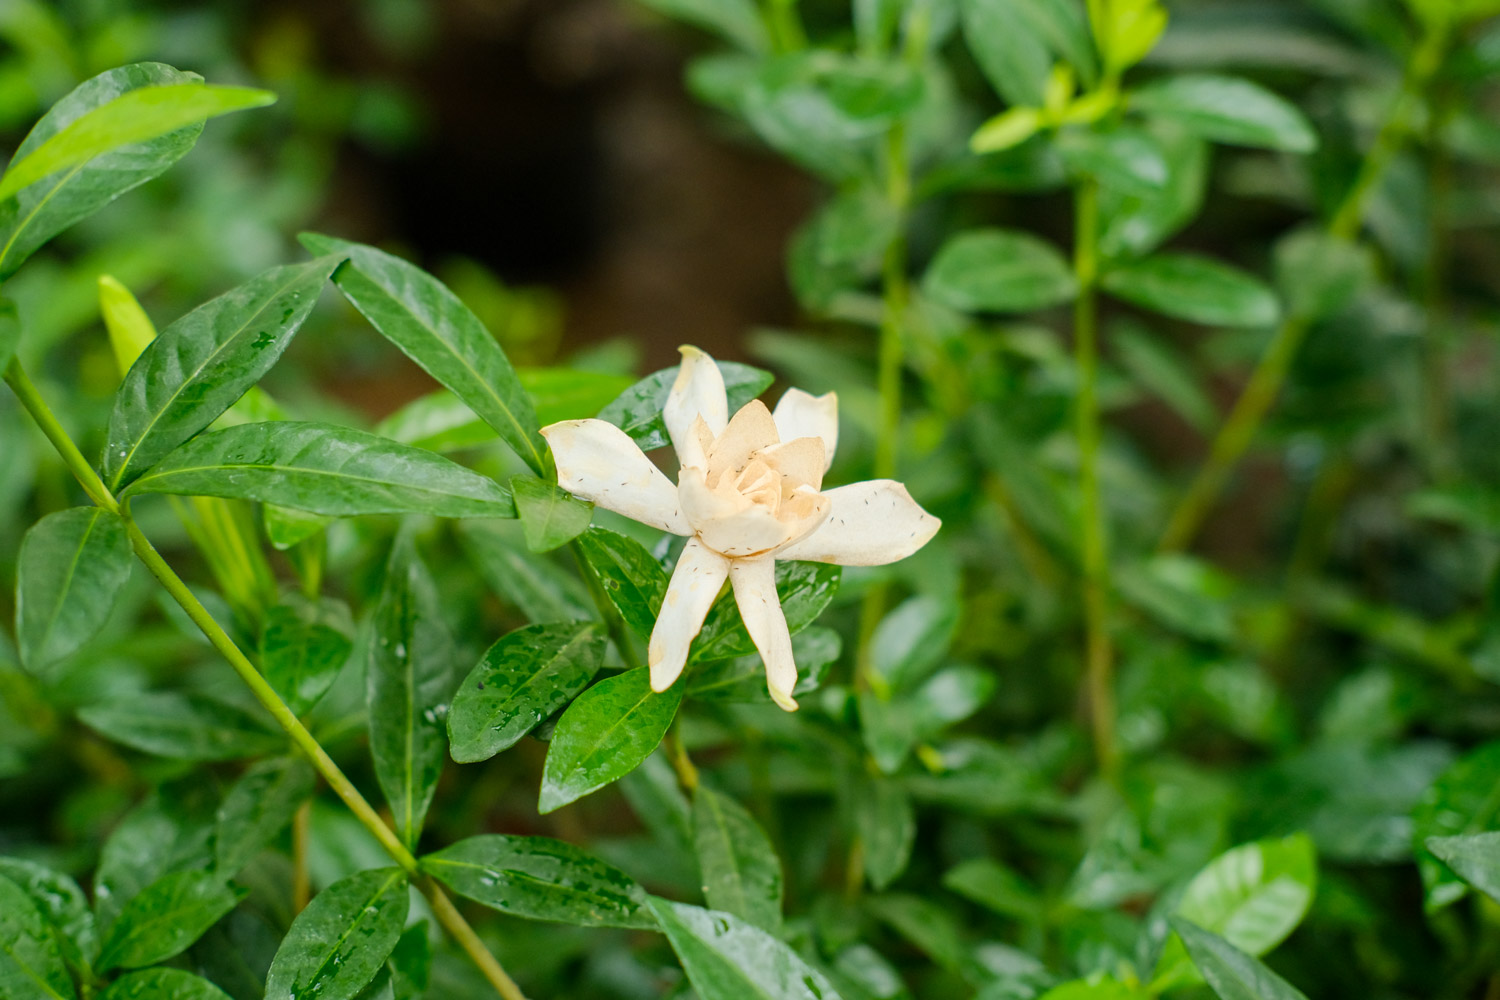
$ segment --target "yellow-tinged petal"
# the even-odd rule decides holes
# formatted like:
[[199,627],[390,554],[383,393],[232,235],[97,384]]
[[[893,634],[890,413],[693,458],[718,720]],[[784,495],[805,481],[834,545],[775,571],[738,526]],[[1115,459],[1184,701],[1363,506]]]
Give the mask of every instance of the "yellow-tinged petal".
[[805,485],[819,491],[827,466],[824,443],[820,437],[810,436],[783,441],[760,451],[757,456],[791,482],[790,490]]
[[684,667],[692,641],[698,633],[729,572],[729,562],[695,538],[687,543],[673,573],[648,645],[648,662],[652,689],[659,692],[667,690],[679,677]]
[[900,483],[889,480],[871,480],[826,491],[821,496],[832,504],[826,518],[816,530],[778,552],[777,559],[814,561],[844,565],[883,565],[905,558],[918,550],[933,537],[941,525],[941,521],[921,508]]
[[757,451],[775,445],[779,440],[776,425],[771,413],[760,400],[752,400],[737,412],[713,444],[707,469],[708,480],[716,484],[726,474],[733,476],[743,470]]
[[820,396],[814,396],[800,389],[792,388],[783,394],[772,413],[781,441],[789,441],[803,437],[819,437],[824,444],[824,472],[831,465],[838,441],[838,409],[836,393],[830,392]]
[[650,460],[624,431],[603,420],[585,419],[555,423],[540,430],[550,445],[557,465],[559,485],[564,489],[609,510],[665,531],[688,536],[692,530],[679,505],[678,492],[671,482]]
[[798,706],[792,695],[797,682],[797,672],[788,628],[775,586],[774,560],[769,558],[735,560],[730,563],[729,576],[741,616],[765,666],[769,691],[776,704],[787,711],[795,711]]
[[695,347],[685,345],[679,348],[682,359],[678,373],[663,410],[663,418],[681,465],[702,464],[702,457],[696,448],[697,437],[693,430],[696,419],[701,416],[711,433],[716,436],[723,432],[728,422],[728,403],[722,374],[712,357]]

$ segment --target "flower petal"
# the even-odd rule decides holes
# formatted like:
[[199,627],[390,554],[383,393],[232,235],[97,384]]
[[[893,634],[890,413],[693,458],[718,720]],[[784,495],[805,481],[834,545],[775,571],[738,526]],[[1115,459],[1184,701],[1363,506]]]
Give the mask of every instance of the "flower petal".
[[753,502],[727,484],[716,490],[708,489],[701,470],[690,467],[683,469],[679,478],[679,495],[686,518],[692,529],[706,545],[725,556],[739,558],[764,554],[815,531],[832,505],[816,492],[808,491],[783,504],[779,514]]
[[791,481],[792,487],[809,486],[814,490],[820,490],[824,473],[828,467],[825,457],[825,447],[820,437],[807,436],[781,442],[761,450],[756,457],[763,460],[779,473]]
[[756,451],[775,445],[779,439],[773,416],[762,401],[752,400],[737,412],[714,442],[709,458],[707,473],[709,481],[716,483],[726,473],[735,474],[744,469]]
[[742,619],[765,665],[768,688],[773,700],[784,710],[795,711],[798,705],[791,695],[798,680],[789,631],[775,586],[774,560],[770,558],[735,560],[729,564],[729,576]]
[[679,348],[682,359],[678,374],[663,409],[663,417],[681,465],[702,464],[702,456],[695,451],[697,440],[693,427],[695,421],[700,415],[714,436],[723,432],[728,421],[728,403],[722,374],[712,357],[695,347],[685,345]]
[[782,441],[789,441],[802,437],[820,437],[824,445],[824,472],[832,464],[838,439],[837,393],[830,392],[820,396],[814,396],[800,389],[790,388],[782,396],[772,412]]
[[668,689],[682,673],[692,641],[701,629],[705,618],[729,573],[729,562],[693,537],[686,545],[674,570],[648,645],[648,662],[652,689],[659,692]]
[[831,510],[820,528],[776,553],[777,559],[814,561],[844,565],[882,565],[900,560],[917,551],[933,537],[941,525],[941,521],[924,510],[915,502],[902,484],[891,480],[871,480],[826,491],[821,495],[831,502]]
[[660,529],[681,535],[690,535],[692,531],[680,507],[676,488],[625,432],[605,421],[594,418],[553,423],[540,431],[550,445],[557,465],[559,484],[562,488],[607,509]]

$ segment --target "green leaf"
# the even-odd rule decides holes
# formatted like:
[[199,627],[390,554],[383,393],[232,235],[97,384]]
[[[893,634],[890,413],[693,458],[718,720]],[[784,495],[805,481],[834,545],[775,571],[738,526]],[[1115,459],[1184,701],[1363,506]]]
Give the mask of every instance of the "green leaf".
[[119,967],[136,968],[161,962],[182,952],[220,919],[234,909],[247,890],[230,888],[215,872],[183,871],[166,875],[147,886],[125,906],[113,923],[101,950],[97,966],[101,971]]
[[[202,123],[196,123],[127,148],[116,150],[35,183],[0,202],[0,282],[10,277],[34,251],[61,231],[92,214],[127,191],[161,174],[192,148],[202,130]],[[168,84],[178,85],[201,80],[196,74],[184,73],[161,63],[139,63],[106,71],[82,83],[54,105],[33,128],[15,152],[15,161],[29,156],[84,115],[135,89]]]
[[159,792],[151,795],[127,813],[105,841],[93,879],[93,895],[99,930],[104,932],[123,906],[143,888],[180,864],[208,862],[207,844],[211,831],[209,824],[196,822],[197,817],[184,815],[177,802],[168,800]]
[[515,511],[509,492],[497,483],[433,453],[391,442],[371,434],[329,424],[284,421],[241,425],[205,434],[182,446],[129,486],[124,496],[152,493],[213,496],[260,501],[331,516],[410,513],[442,517],[514,517]]
[[955,602],[927,595],[918,595],[902,603],[882,618],[871,640],[871,666],[889,688],[902,689],[919,682],[935,669],[946,654],[957,628],[959,610]]
[[17,858],[0,858],[0,878],[8,879],[25,892],[57,933],[57,941],[64,960],[86,976],[91,974],[91,962],[98,949],[96,922],[83,892],[73,879],[35,862]]
[[1142,130],[1125,127],[1115,127],[1104,131],[1076,128],[1065,129],[1058,134],[1056,148],[1064,163],[1073,174],[1095,179],[1103,188],[1112,189],[1121,194],[1142,197],[1157,196],[1166,189],[1172,174],[1166,153],[1156,136]]
[[710,908],[730,913],[751,924],[773,934],[780,933],[782,918],[783,880],[780,861],[768,837],[752,816],[734,800],[700,783],[693,795],[693,829],[695,850],[702,875],[703,889]]
[[1201,324],[1215,326],[1268,327],[1280,317],[1280,306],[1273,291],[1253,276],[1212,259],[1186,253],[1164,253],[1111,267],[1101,278],[1102,287],[1117,297],[1152,311]]
[[1297,230],[1278,240],[1275,247],[1275,270],[1277,283],[1291,314],[1310,320],[1318,320],[1337,313],[1377,280],[1377,266],[1373,251],[1366,245],[1336,237],[1320,228],[1309,227]]
[[859,835],[864,851],[864,870],[872,886],[878,891],[883,890],[905,870],[910,860],[916,833],[916,817],[910,798],[898,783],[882,775],[861,780],[853,797],[854,826]]
[[1034,28],[1016,13],[1026,0],[960,0],[964,39],[984,75],[1009,106],[1038,107],[1044,104],[1046,85],[1053,63],[1052,55]]
[[8,1000],[61,1000],[77,996],[63,960],[56,939],[43,914],[23,889],[6,877],[0,875],[0,996]]
[[1122,322],[1111,329],[1108,339],[1120,364],[1141,389],[1158,398],[1198,431],[1206,435],[1212,433],[1217,416],[1217,411],[1188,359],[1160,338],[1149,333],[1140,325]]
[[1253,957],[1220,936],[1204,929],[1185,919],[1173,918],[1170,925],[1185,946],[1188,953],[1203,978],[1222,1000],[1307,1000],[1305,995]]
[[335,284],[380,333],[469,406],[539,475],[547,472],[546,445],[540,436],[534,406],[501,347],[475,314],[445,285],[415,265],[368,246],[306,232],[298,238],[313,253],[347,255],[348,263],[334,276]]
[[1435,910],[1450,904],[1465,895],[1465,884],[1446,866],[1438,862],[1425,845],[1430,838],[1485,832],[1500,827],[1500,797],[1496,793],[1495,775],[1500,772],[1500,740],[1483,745],[1455,761],[1430,785],[1412,812],[1413,841],[1425,891],[1427,909]]
[[8,299],[0,298],[0,374],[4,373],[19,346],[22,330],[14,302]]
[[418,1000],[429,987],[433,959],[432,946],[429,936],[428,921],[424,919],[408,927],[402,934],[388,961],[388,968],[391,976],[393,1000]]
[[535,553],[549,552],[569,542],[588,527],[593,515],[594,504],[578,498],[552,484],[531,476],[514,476],[510,483],[518,518],[522,523],[528,548]]
[[981,229],[961,233],[950,238],[940,249],[923,277],[924,293],[944,305],[964,311],[1025,312],[1052,307],[1072,300],[1077,289],[1069,264],[1059,251],[1043,240],[1023,232],[997,229]]
[[0,200],[13,196],[23,189],[58,172],[80,166],[123,147],[139,145],[220,115],[274,103],[276,96],[268,91],[242,87],[212,85],[192,81],[135,88],[77,117],[40,144],[12,160],[0,181]]
[[456,893],[505,914],[581,926],[654,929],[655,922],[646,906],[646,893],[631,877],[570,844],[545,837],[495,835],[472,836],[421,859],[422,868]]
[[[1442,837],[1429,837],[1424,842],[1428,850],[1472,886],[1479,889],[1494,899],[1500,900],[1500,832],[1485,833]],[[3,867],[0,860],[0,874],[10,875]]]
[[648,901],[700,1000],[840,1000],[838,993],[822,974],[805,963],[787,944],[732,915],[652,897]]
[[266,613],[262,626],[259,648],[261,673],[292,710],[299,715],[305,713],[325,694],[349,659],[352,645],[348,632],[348,610],[326,599],[315,601],[289,595]]
[[409,890],[405,874],[395,867],[362,871],[338,881],[317,895],[295,919],[271,963],[266,985],[265,1000],[295,1000],[315,997],[319,1000],[350,1000],[373,979],[395,947],[401,935],[409,904]]
[[668,17],[689,23],[712,32],[751,53],[764,53],[770,48],[770,41],[759,11],[752,0],[639,0],[642,4]]
[[[756,652],[731,659],[717,660],[696,667],[688,674],[688,692],[696,699],[771,704],[762,657]],[[799,677],[792,694],[798,696],[819,688],[830,667],[842,654],[842,639],[838,632],[829,628],[813,626],[792,637],[793,654]]]
[[1234,77],[1204,74],[1173,74],[1130,93],[1129,104],[1133,110],[1176,121],[1203,138],[1229,144],[1265,148],[1297,153],[1309,153],[1317,147],[1317,137],[1310,123],[1297,107],[1274,93],[1248,80]]
[[267,730],[258,721],[236,708],[200,696],[166,692],[131,694],[85,707],[78,712],[80,720],[109,739],[152,755],[190,761],[216,761],[263,755],[281,748],[284,738]]
[[[790,634],[797,635],[818,619],[836,594],[841,580],[841,568],[830,564],[783,561],[776,564],[777,591]],[[732,592],[727,594],[713,606],[691,648],[690,662],[703,662],[750,655],[757,652],[745,626]]]
[[115,981],[99,996],[99,1000],[231,1000],[230,996],[208,980],[181,970],[168,968],[154,968],[131,973]]
[[104,321],[119,372],[122,378],[158,334],[154,325],[130,290],[122,283],[110,275],[99,275],[98,288],[100,312]]
[[443,719],[454,663],[452,640],[444,627],[436,585],[416,551],[409,533],[402,532],[392,549],[383,589],[374,619],[367,671],[367,698],[371,752],[378,781],[392,810],[396,832],[409,847],[416,844],[442,768],[446,740]]
[[17,565],[16,631],[22,663],[35,674],[76,651],[104,627],[118,594],[128,581],[131,565],[131,549],[124,523],[118,516],[98,508],[77,508],[51,513],[32,526],[22,539]]
[[595,526],[580,534],[577,540],[586,560],[598,579],[601,586],[626,623],[643,638],[649,638],[668,585],[668,577],[659,564],[640,544],[626,536]]
[[301,757],[284,757],[257,762],[231,786],[218,810],[215,837],[216,870],[223,878],[234,878],[259,851],[291,823],[294,813],[314,792],[314,777],[311,767]]
[[1149,133],[1164,155],[1167,171],[1165,182],[1159,190],[1124,191],[1112,184],[1099,190],[1099,251],[1106,258],[1142,256],[1154,250],[1191,221],[1201,209],[1208,180],[1210,151],[1207,143],[1181,128],[1157,127]]
[[563,714],[554,730],[545,763],[539,803],[539,812],[548,813],[614,781],[636,768],[660,743],[675,716],[686,686],[678,683],[664,693],[652,692],[647,669],[632,669],[598,683],[579,696]]
[[1101,973],[1097,973],[1087,978],[1075,980],[1061,984],[1040,995],[1040,1000],[1136,1000],[1140,995],[1136,990],[1112,977]]
[[604,659],[605,635],[597,622],[531,625],[509,633],[491,646],[457,691],[446,719],[452,759],[464,763],[483,761],[508,748],[538,724],[572,700],[594,676]]
[[518,610],[526,619],[543,622],[563,621],[587,617],[592,610],[584,583],[576,574],[570,574],[551,560],[536,557],[525,550],[520,526],[513,521],[468,521],[458,524],[457,536],[466,554],[492,591],[509,606]]
[[[631,436],[642,449],[648,451],[665,446],[670,442],[662,412],[678,373],[678,366],[660,370],[644,378],[627,389],[598,413],[599,418],[614,424]],[[741,363],[720,361],[718,365],[724,381],[731,415],[770,386],[775,377],[770,372]]]
[[[1263,954],[1282,941],[1301,921],[1311,903],[1316,883],[1316,865],[1312,840],[1303,833],[1282,839],[1257,841],[1237,847],[1216,858],[1187,884],[1174,915],[1224,937],[1231,944],[1253,955]],[[1191,966],[1181,939],[1174,936],[1168,940],[1157,965],[1151,988],[1154,993],[1192,980]]]
[[1037,889],[1012,870],[989,858],[975,858],[960,863],[945,874],[942,881],[943,887],[999,914],[1034,923],[1045,918],[1047,905]]
[[102,470],[112,489],[126,484],[207,427],[254,385],[273,365],[315,305],[322,287],[339,262],[338,257],[325,257],[310,262],[273,268],[195,309],[164,329],[135,362],[118,390],[110,418]]

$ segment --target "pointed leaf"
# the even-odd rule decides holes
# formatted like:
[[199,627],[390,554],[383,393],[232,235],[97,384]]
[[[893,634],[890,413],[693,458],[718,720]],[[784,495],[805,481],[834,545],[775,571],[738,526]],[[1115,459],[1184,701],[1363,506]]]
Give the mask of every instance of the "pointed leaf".
[[73,879],[35,862],[17,858],[0,858],[0,877],[8,879],[25,892],[56,931],[59,945],[64,961],[87,975],[98,946],[96,923],[83,891]]
[[916,833],[916,818],[910,797],[896,781],[881,775],[870,777],[858,785],[853,804],[855,825],[863,845],[865,874],[876,891],[883,890],[904,872],[910,860]]
[[1275,323],[1280,315],[1280,307],[1274,292],[1258,279],[1242,271],[1206,257],[1180,253],[1165,253],[1113,267],[1102,276],[1101,286],[1117,297],[1152,311],[1206,325],[1224,326],[1265,327]]
[[454,697],[447,719],[450,750],[454,760],[465,763],[485,760],[511,746],[534,727],[573,699],[589,682],[602,664],[605,642],[604,631],[595,621],[534,625],[515,630],[498,640],[469,674]]
[[549,838],[480,834],[421,858],[422,869],[457,893],[505,914],[582,926],[655,929],[655,921],[646,905],[646,892],[626,874],[570,844]]
[[1466,887],[1453,870],[1436,860],[1425,845],[1430,838],[1483,832],[1500,827],[1500,800],[1496,796],[1495,774],[1500,773],[1500,740],[1485,744],[1454,761],[1427,789],[1412,812],[1412,830],[1418,868],[1424,885],[1426,907],[1435,910],[1450,904],[1465,895]]
[[115,981],[99,996],[99,1000],[231,1000],[230,996],[211,982],[185,971],[169,968],[154,968],[131,973]]
[[257,762],[230,788],[218,810],[215,838],[216,870],[221,877],[232,878],[268,843],[291,823],[294,813],[314,790],[314,777],[311,767],[301,758],[286,757]]
[[1229,144],[1264,148],[1307,154],[1317,147],[1317,137],[1309,121],[1295,105],[1253,82],[1240,78],[1206,74],[1174,74],[1132,92],[1128,100],[1132,110],[1174,120],[1203,138]]
[[314,253],[348,256],[348,264],[335,275],[335,284],[372,325],[433,377],[465,402],[539,475],[547,472],[546,446],[540,436],[534,406],[499,343],[467,306],[436,278],[411,263],[368,246],[306,232],[299,240]]
[[961,233],[949,239],[938,252],[922,280],[925,293],[943,304],[963,311],[1026,312],[1055,306],[1071,300],[1077,291],[1069,263],[1053,246],[1027,233],[997,229],[980,229]]
[[193,761],[215,761],[257,756],[280,749],[285,738],[268,730],[253,718],[236,708],[202,697],[169,692],[156,692],[131,695],[85,707],[78,714],[81,721],[108,738],[146,753],[169,758]]
[[42,913],[23,889],[6,877],[0,876],[0,996],[10,1000],[66,1000],[76,995],[53,933]]
[[401,935],[409,904],[409,889],[405,874],[395,867],[362,871],[339,881],[317,895],[296,918],[272,961],[267,979],[265,1000],[295,1000],[315,997],[319,1000],[351,1000],[372,980],[393,951]]
[[588,527],[593,515],[594,504],[578,498],[554,485],[532,476],[516,476],[511,479],[511,488],[518,516],[522,523],[528,548],[535,553],[549,552],[572,540]]
[[315,705],[332,684],[350,657],[352,643],[347,633],[348,611],[326,599],[316,602],[296,597],[289,597],[267,612],[262,627],[260,643],[260,672],[292,710],[300,715]]
[[1173,918],[1170,925],[1185,945],[1188,953],[1203,978],[1222,1000],[1307,1000],[1305,995],[1253,957],[1224,939],[1182,918]]
[[230,888],[217,874],[200,871],[183,871],[167,875],[147,886],[127,904],[113,923],[101,950],[97,965],[101,971],[118,967],[133,968],[155,964],[179,954],[195,941],[211,926],[235,907],[246,891]]
[[808,965],[789,946],[764,931],[732,915],[652,897],[650,905],[701,1000],[839,1000],[839,994],[822,974]]
[[711,908],[731,913],[752,924],[774,934],[779,933],[782,919],[783,877],[779,858],[765,833],[751,815],[733,799],[700,784],[694,793],[693,804],[694,845],[702,876],[705,896]]
[[594,685],[577,698],[564,713],[554,730],[545,763],[538,810],[546,814],[610,783],[635,769],[660,743],[675,716],[686,686],[678,683],[663,694],[651,691],[648,671],[642,668],[628,671]]
[[152,493],[212,496],[252,500],[333,516],[391,513],[407,513],[446,517],[515,517],[510,493],[496,482],[430,452],[390,442],[374,435],[329,424],[284,421],[241,425],[203,435],[181,447],[129,486],[124,496]]
[[586,560],[598,578],[599,583],[626,623],[644,639],[649,638],[668,585],[668,578],[660,565],[643,546],[626,536],[595,526],[580,534],[577,540]]
[[47,515],[28,530],[21,544],[17,568],[16,632],[22,662],[33,674],[75,652],[104,626],[119,592],[129,579],[132,552],[124,524],[119,516],[98,508],[75,508]]
[[[1472,886],[1479,889],[1496,900],[1500,900],[1500,832],[1485,833],[1444,837],[1428,837],[1425,842],[1427,849]],[[9,874],[1,867],[0,874]]]
[[[842,576],[842,568],[831,564],[785,561],[776,564],[777,591],[790,634],[796,636],[815,622],[836,595]],[[756,648],[747,631],[733,594],[729,592],[713,606],[692,646],[690,657],[691,662],[703,662],[756,654]]]
[[[644,450],[648,451],[665,446],[670,442],[662,412],[678,373],[677,366],[655,372],[631,386],[598,412],[598,417],[620,427]],[[770,372],[741,363],[721,361],[717,363],[724,380],[730,414],[734,413],[767,389],[775,378]]]

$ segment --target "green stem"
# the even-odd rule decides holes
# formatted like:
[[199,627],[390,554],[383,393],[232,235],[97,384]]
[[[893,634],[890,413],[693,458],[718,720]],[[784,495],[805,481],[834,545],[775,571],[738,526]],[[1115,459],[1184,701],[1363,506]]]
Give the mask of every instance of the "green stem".
[[1074,351],[1078,382],[1075,423],[1079,452],[1080,524],[1086,677],[1093,740],[1100,769],[1107,778],[1114,781],[1119,771],[1114,690],[1114,654],[1108,630],[1108,542],[1099,482],[1101,430],[1096,388],[1098,372],[1096,285],[1098,270],[1098,191],[1096,182],[1088,178],[1079,185],[1075,199],[1074,272],[1078,287],[1074,318]]
[[[1221,495],[1232,472],[1249,447],[1280,392],[1292,364],[1311,325],[1311,317],[1291,312],[1280,324],[1210,448],[1209,455],[1170,518],[1159,544],[1160,552],[1179,551],[1192,542]],[[1429,31],[1411,57],[1400,93],[1362,162],[1359,171],[1328,224],[1327,232],[1336,239],[1351,240],[1358,235],[1368,198],[1403,143],[1414,111],[1428,83],[1440,65],[1447,39],[1446,29],[1439,25]]]
[[226,660],[336,794],[399,866],[412,876],[432,904],[438,918],[505,1000],[525,1000],[524,995],[480,942],[470,926],[430,879],[420,878],[420,864],[245,655],[149,541],[127,509],[108,490],[68,436],[17,361],[11,361],[4,378],[96,505],[121,517],[136,556]]
[[681,732],[681,715],[668,731],[665,741],[668,757],[677,775],[679,784],[685,794],[691,797],[696,791],[699,783],[699,772],[689,757]]

